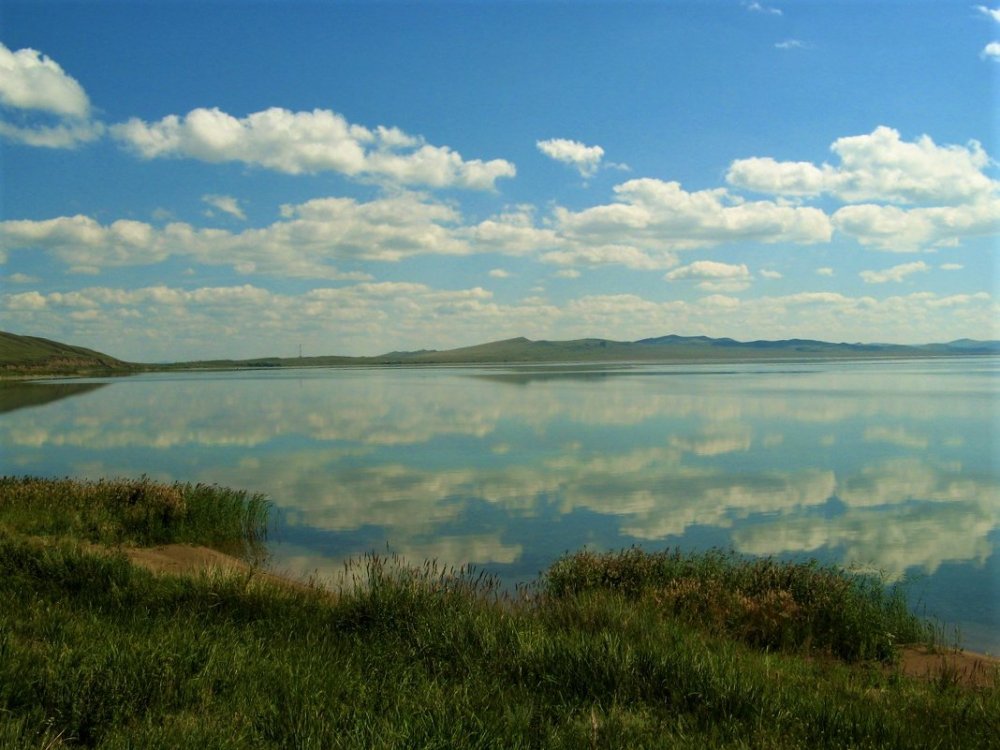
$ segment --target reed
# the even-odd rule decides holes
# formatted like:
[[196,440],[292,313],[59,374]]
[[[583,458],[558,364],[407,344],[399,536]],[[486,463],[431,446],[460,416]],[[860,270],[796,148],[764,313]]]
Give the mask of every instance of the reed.
[[93,481],[68,478],[0,477],[0,528],[14,529],[21,534],[35,536],[61,536],[89,542],[114,546],[126,544],[141,546],[179,542],[205,545],[242,555],[257,550],[266,537],[269,505],[264,496],[212,485],[183,483],[162,484],[143,476],[139,478],[118,478]]

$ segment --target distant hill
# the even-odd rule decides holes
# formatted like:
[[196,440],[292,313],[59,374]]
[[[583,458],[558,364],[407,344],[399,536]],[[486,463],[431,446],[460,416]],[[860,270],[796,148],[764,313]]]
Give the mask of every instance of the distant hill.
[[642,363],[767,361],[825,359],[846,359],[959,356],[1000,354],[1000,342],[963,339],[948,343],[913,346],[890,344],[836,343],[803,339],[740,342],[729,338],[689,337],[668,335],[629,342],[592,338],[564,341],[531,340],[521,337],[447,350],[395,351],[376,356],[361,357],[325,356],[298,358],[260,358],[248,360],[219,360],[177,363],[168,367],[181,368],[256,368],[314,366],[342,366],[467,364],[594,363],[632,362]]
[[128,372],[137,369],[136,365],[119,360],[109,355],[89,349],[62,343],[43,338],[0,332],[0,375],[23,375],[46,374],[61,375],[118,372]]
[[741,342],[728,338],[668,336],[625,342],[602,339],[584,339],[565,341],[534,341],[521,337],[445,351],[396,352],[369,359],[383,362],[456,364],[460,363],[611,362],[730,361],[788,359],[919,357],[1000,354],[1000,342],[963,340],[948,343],[913,346],[889,344],[834,343],[815,340],[797,339]]
[[370,357],[326,356],[295,358],[264,357],[242,360],[221,359],[183,362],[161,365],[128,363],[102,353],[45,339],[0,332],[0,374],[83,374],[120,373],[155,370],[274,368],[311,366],[317,367],[396,365],[595,363],[633,362],[642,363],[774,361],[796,361],[826,359],[908,358],[1000,354],[1000,341],[980,341],[962,339],[946,343],[913,346],[892,344],[835,343],[804,339],[739,341],[729,338],[669,335],[629,342],[592,338],[563,341],[531,340],[521,337],[448,350],[395,351]]

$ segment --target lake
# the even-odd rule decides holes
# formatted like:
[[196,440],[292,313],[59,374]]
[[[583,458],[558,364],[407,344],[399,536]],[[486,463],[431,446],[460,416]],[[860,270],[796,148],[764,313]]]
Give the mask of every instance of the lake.
[[904,580],[915,610],[942,622],[967,648],[1000,652],[1000,472],[998,454],[1000,358],[963,359],[791,364],[308,369],[206,373],[161,373],[122,378],[5,385],[0,390],[0,473],[104,478],[147,474],[154,479],[214,483],[266,493],[276,506],[276,529],[269,544],[275,569],[296,575],[334,576],[346,559],[374,550],[493,571],[510,585],[532,579],[562,553],[580,548],[730,548],[745,554],[808,559],[881,572],[889,581]]

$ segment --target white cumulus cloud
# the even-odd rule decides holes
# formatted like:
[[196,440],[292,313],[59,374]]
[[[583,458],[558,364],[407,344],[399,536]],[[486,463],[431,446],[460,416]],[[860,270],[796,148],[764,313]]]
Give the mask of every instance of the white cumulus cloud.
[[972,140],[966,145],[939,146],[926,134],[911,142],[904,141],[897,130],[879,125],[871,134],[839,138],[830,146],[841,162],[838,166],[823,164],[818,166],[808,162],[780,162],[768,157],[755,157],[732,162],[726,177],[728,184],[757,192],[799,196],[816,196],[825,192],[847,202],[876,201],[900,204],[956,204],[996,194],[998,185],[982,171],[991,163],[989,157],[978,142]]
[[379,127],[374,130],[348,122],[343,116],[330,110],[292,111],[275,107],[238,118],[215,108],[197,108],[184,116],[170,115],[150,124],[137,118],[111,127],[114,137],[144,158],[185,157],[216,163],[235,161],[293,174],[333,171],[353,177],[401,185],[423,185],[440,188],[455,187],[484,190],[494,188],[497,179],[516,175],[515,165],[505,160],[467,160],[447,146],[433,146],[396,128]]
[[245,220],[246,216],[237,199],[231,196],[210,194],[202,196],[202,201],[216,209],[241,220]]
[[663,278],[668,281],[691,280],[696,280],[700,282],[698,286],[706,291],[721,292],[728,292],[739,291],[747,287],[752,278],[748,268],[745,264],[729,264],[707,260],[701,260],[675,269],[667,273]]
[[65,72],[59,64],[42,53],[30,48],[12,51],[0,42],[0,103],[6,106],[21,109],[39,110],[61,116],[84,118],[89,115],[90,105],[88,97],[80,84]]
[[769,157],[753,157],[733,161],[725,178],[731,186],[800,200],[828,195],[846,204],[831,214],[833,228],[855,238],[861,244],[880,250],[910,252],[925,247],[958,245],[964,238],[992,234],[1000,227],[1000,183],[985,172],[994,163],[979,142],[973,140],[964,145],[937,145],[927,134],[907,142],[893,129],[882,125],[868,134],[839,138],[830,147],[839,158],[839,164],[815,164],[803,161],[779,161]]
[[1000,60],[1000,41],[991,41],[982,49],[981,56],[985,59]]
[[677,264],[669,252],[738,241],[770,243],[787,242],[806,244],[829,241],[833,229],[826,214],[817,208],[783,205],[770,201],[746,201],[732,195],[724,188],[691,192],[685,191],[679,183],[645,178],[628,181],[615,187],[616,202],[574,212],[560,207],[554,211],[554,225],[567,240],[594,250],[598,247],[621,255],[636,252],[652,261],[650,267]]
[[897,265],[890,268],[879,271],[867,270],[860,272],[860,276],[866,283],[873,284],[878,284],[890,282],[900,282],[906,277],[916,273],[926,272],[930,270],[930,266],[923,261],[914,262]]
[[29,48],[12,51],[0,42],[0,105],[7,109],[16,111],[18,123],[0,119],[0,139],[35,147],[56,148],[72,148],[101,137],[104,131],[103,125],[90,119],[91,105],[88,97],[81,85],[64,71],[59,64],[44,54]]
[[976,8],[981,13],[991,18],[995,21],[1000,22],[1000,7],[992,9],[982,5],[976,6]]
[[545,140],[536,141],[537,148],[545,155],[555,160],[573,167],[585,178],[593,176],[599,168],[604,155],[604,149],[599,146],[589,146],[577,141],[559,138]]
[[341,271],[333,263],[375,260],[387,263],[422,254],[466,254],[471,252],[468,241],[461,236],[458,213],[451,207],[415,193],[402,194],[365,203],[348,198],[324,198],[282,207],[282,218],[268,226],[233,232],[217,229],[200,229],[184,222],[172,222],[161,228],[139,221],[121,220],[105,225],[85,215],[67,216],[42,221],[16,220],[0,222],[0,251],[46,251],[63,262],[75,273],[92,273],[104,267],[150,265],[176,255],[209,265],[230,266],[242,273],[257,273],[280,277],[351,279],[367,278],[367,274]]
[[83,121],[76,122],[70,121],[57,125],[17,126],[7,122],[0,121],[0,137],[10,141],[36,147],[53,148],[73,148],[83,143],[94,141],[102,136],[105,130],[103,125],[95,122]]
[[978,200],[967,205],[906,209],[890,205],[865,204],[851,205],[838,209],[831,218],[837,230],[855,237],[859,243],[881,250],[895,252],[910,252],[925,246],[954,246],[964,237],[993,235],[1000,229],[1000,198]]

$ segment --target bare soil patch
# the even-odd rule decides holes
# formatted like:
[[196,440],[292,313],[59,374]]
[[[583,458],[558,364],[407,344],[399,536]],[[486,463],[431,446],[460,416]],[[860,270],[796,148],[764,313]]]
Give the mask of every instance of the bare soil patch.
[[121,549],[132,564],[158,574],[185,575],[194,575],[215,570],[225,573],[241,573],[254,576],[281,586],[306,589],[307,585],[289,578],[256,569],[246,562],[237,558],[207,547],[185,544],[168,544],[152,547],[125,547]]
[[136,548],[130,547],[122,548],[123,552],[133,564],[156,573],[168,573],[182,575],[189,575],[215,569],[227,572],[250,572],[251,568],[248,564],[236,558],[206,547],[183,544],[169,544],[146,548]]
[[987,687],[993,685],[1000,671],[1000,659],[990,655],[960,650],[929,650],[923,647],[908,647],[902,650],[900,668],[905,675],[919,679],[946,684],[951,683],[968,687]]

